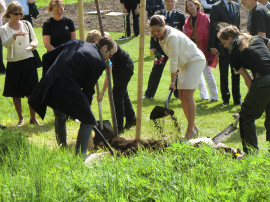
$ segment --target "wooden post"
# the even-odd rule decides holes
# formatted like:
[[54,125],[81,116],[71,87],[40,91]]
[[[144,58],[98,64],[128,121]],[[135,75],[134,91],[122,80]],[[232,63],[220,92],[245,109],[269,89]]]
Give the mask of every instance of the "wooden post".
[[136,135],[135,139],[138,140],[140,140],[141,132],[141,125],[142,109],[143,83],[143,75],[144,55],[144,39],[145,33],[144,35],[145,29],[145,19],[144,19],[146,7],[146,2],[145,0],[141,0],[140,5],[140,34],[139,53],[138,73],[138,77],[137,96],[137,112],[136,131]]
[[84,19],[84,15],[83,4],[83,0],[78,0],[78,7],[79,23],[79,30],[80,40],[84,41],[85,37],[84,36],[84,30],[85,26]]
[[[118,129],[117,125],[116,114],[114,104],[112,90],[111,78],[111,74],[110,69],[109,62],[106,62],[106,75],[108,82],[108,92],[110,104],[111,113],[113,125],[113,131],[114,137],[118,135]],[[95,0],[96,8],[99,22],[100,30],[101,33],[103,37],[104,36],[104,32],[102,22],[99,6],[98,0]]]

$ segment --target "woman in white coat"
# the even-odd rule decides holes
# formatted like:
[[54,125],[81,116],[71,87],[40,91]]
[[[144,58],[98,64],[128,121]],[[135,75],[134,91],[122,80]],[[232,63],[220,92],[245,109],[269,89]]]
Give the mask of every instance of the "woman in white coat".
[[201,76],[206,64],[205,56],[197,47],[195,43],[191,40],[182,32],[169,26],[165,25],[165,21],[163,16],[158,15],[154,15],[150,20],[150,31],[153,37],[158,40],[164,52],[168,57],[170,61],[171,82],[169,86],[170,89],[176,90],[174,80],[177,71],[177,67],[181,68],[179,69],[177,88],[179,93],[179,97],[181,101],[184,113],[188,122],[188,126],[185,135],[186,140],[190,139],[194,137],[198,134],[198,129],[195,124],[196,105],[193,96],[195,91],[198,87]]

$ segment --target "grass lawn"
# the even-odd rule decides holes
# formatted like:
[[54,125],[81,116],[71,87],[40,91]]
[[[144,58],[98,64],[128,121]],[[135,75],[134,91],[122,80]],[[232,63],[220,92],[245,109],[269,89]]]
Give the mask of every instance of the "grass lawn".
[[[122,157],[114,159],[108,158],[94,164],[89,168],[84,165],[81,158],[74,156],[74,150],[63,151],[58,149],[56,145],[53,122],[54,118],[52,110],[48,109],[42,126],[35,126],[28,124],[29,112],[26,99],[23,99],[23,111],[26,123],[23,127],[17,128],[16,124],[18,120],[11,98],[0,96],[0,123],[8,126],[7,132],[0,132],[0,199],[16,201],[65,201],[104,200],[127,201],[131,200],[158,201],[227,200],[269,200],[270,173],[267,165],[269,164],[268,145],[265,140],[265,130],[263,126],[264,116],[256,121],[260,151],[259,156],[251,156],[240,162],[233,160],[227,155],[218,155],[211,147],[195,148],[185,144],[175,144],[167,150],[158,152],[142,151],[135,155],[128,158]],[[155,128],[149,117],[152,110],[156,105],[163,106],[168,93],[168,88],[170,81],[169,67],[167,63],[154,100],[144,100],[142,112],[142,138],[163,139],[169,141],[174,141],[182,137],[187,126],[187,122],[178,99],[172,97],[168,107],[173,109],[182,129],[182,134],[177,133],[169,117],[164,119],[164,131],[161,135]],[[240,106],[234,106],[231,99],[230,106],[222,107],[221,97],[217,103],[200,102],[199,90],[194,93],[197,106],[196,123],[200,130],[199,136],[213,137],[233,122],[232,114],[240,111]],[[133,106],[136,112],[137,102],[137,90],[139,37],[133,37],[127,40],[117,41],[119,45],[130,54],[135,64],[135,72],[129,84],[128,89]],[[145,37],[145,49],[143,77],[143,93],[146,89],[149,75],[151,71],[153,60],[150,56],[149,49],[149,36]],[[68,121],[67,126],[69,144],[74,143],[80,125],[74,121]],[[223,142],[232,147],[242,149],[240,136],[239,129]],[[110,111],[108,98],[105,94],[105,98],[102,104],[102,108],[104,120],[110,120]],[[34,28],[40,44],[38,48],[40,55],[46,52],[42,42],[41,28]],[[123,138],[135,138],[135,127],[123,134]],[[91,107],[98,120],[98,105],[94,100]],[[247,90],[242,78],[241,86],[242,102]],[[0,75],[0,91],[3,92],[5,75]],[[213,71],[219,89],[219,77],[218,68]],[[121,37],[122,33],[111,33],[112,38],[117,39]],[[102,86],[104,79],[104,73],[99,82]],[[4,57],[7,52],[4,47]],[[43,72],[39,69],[39,76]],[[30,141],[25,141],[25,137]]]

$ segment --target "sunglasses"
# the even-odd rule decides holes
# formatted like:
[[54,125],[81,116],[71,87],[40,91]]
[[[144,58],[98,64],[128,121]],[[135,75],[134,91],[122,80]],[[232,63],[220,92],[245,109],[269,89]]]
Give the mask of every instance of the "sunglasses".
[[23,16],[23,13],[12,13],[13,15],[18,16],[18,15]]

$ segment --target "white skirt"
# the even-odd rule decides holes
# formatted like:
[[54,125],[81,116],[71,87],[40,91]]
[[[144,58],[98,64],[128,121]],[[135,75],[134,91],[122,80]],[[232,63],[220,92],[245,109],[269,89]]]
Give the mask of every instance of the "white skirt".
[[201,76],[206,64],[206,60],[202,59],[203,60],[197,60],[186,64],[186,65],[182,67],[181,66],[178,74],[178,78],[177,89],[196,89],[198,88]]

